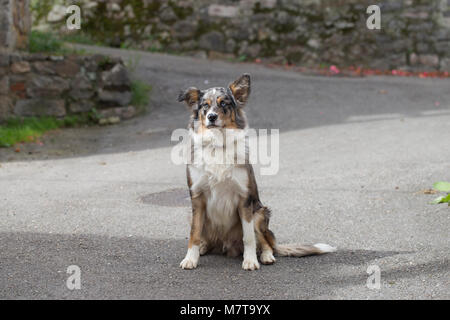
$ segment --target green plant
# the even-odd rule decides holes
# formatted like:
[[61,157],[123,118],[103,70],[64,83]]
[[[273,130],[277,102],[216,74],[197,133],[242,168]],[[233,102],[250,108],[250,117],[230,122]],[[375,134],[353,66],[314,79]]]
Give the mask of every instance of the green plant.
[[144,111],[149,102],[149,98],[151,90],[151,86],[144,82],[138,80],[134,80],[131,85],[132,95],[132,99],[131,104],[135,106],[139,111]]
[[91,119],[89,115],[71,115],[61,119],[59,119],[52,117],[36,117],[20,119],[21,118],[12,118],[6,121],[6,123],[0,126],[0,147],[9,147],[17,143],[24,142],[30,142],[35,141],[46,132],[52,130],[64,127],[73,127],[90,123],[95,123],[95,121]]
[[92,108],[90,112],[88,113],[88,117],[89,121],[93,122],[94,123],[98,123],[102,116],[98,111],[96,108]]
[[8,120],[5,125],[0,126],[0,147],[8,147],[13,145],[19,142],[26,142],[35,141],[39,137],[45,132],[47,131],[56,129],[60,127],[60,125],[56,119],[47,117],[45,118],[30,118],[22,120],[16,118]]
[[238,61],[240,62],[243,62],[247,60],[247,56],[244,54],[245,55],[241,55],[238,57]]
[[137,67],[138,66],[141,59],[141,55],[134,55],[130,57],[126,63],[126,66],[130,73],[134,73]]
[[29,50],[31,53],[46,52],[51,52],[55,53],[61,51],[63,43],[57,38],[53,34],[39,31],[32,31],[29,38]]
[[50,53],[58,55],[73,54],[84,54],[86,50],[82,49],[77,49],[69,48],[65,46],[63,41],[56,35],[52,33],[48,32],[43,32],[35,30],[31,32],[29,39],[29,52],[34,53]]
[[434,189],[442,192],[446,192],[447,194],[448,195],[440,196],[432,201],[432,204],[444,203],[448,203],[450,207],[450,182],[446,182],[440,181],[442,182],[436,182],[433,186]]

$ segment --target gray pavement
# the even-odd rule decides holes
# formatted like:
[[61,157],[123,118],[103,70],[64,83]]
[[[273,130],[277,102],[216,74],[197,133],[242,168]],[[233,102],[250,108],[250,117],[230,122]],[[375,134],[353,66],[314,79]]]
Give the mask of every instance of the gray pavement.
[[[137,65],[134,76],[151,84],[153,88],[148,114],[115,126],[68,129],[46,134],[43,146],[33,144],[22,146],[20,154],[11,149],[0,149],[0,298],[5,299],[74,299],[97,298],[130,299],[134,298],[173,299],[450,299],[449,234],[450,227],[449,206],[428,204],[436,196],[421,192],[438,180],[450,180],[450,80],[383,77],[353,78],[331,78],[311,76],[249,64],[238,64],[140,52],[89,47],[88,50],[119,55]],[[337,253],[305,258],[279,258],[275,264],[253,272],[241,271],[241,260],[215,255],[203,256],[196,271],[181,270],[178,265],[184,256],[187,244],[189,208],[186,204],[185,167],[172,164],[170,135],[173,129],[186,127],[189,114],[176,100],[178,90],[190,86],[207,87],[226,84],[243,72],[251,73],[253,86],[247,112],[252,128],[280,128],[280,170],[276,176],[257,176],[262,199],[273,211],[271,226],[280,243],[294,242],[309,243],[324,242],[338,247]],[[71,291],[66,288],[67,268],[70,264],[81,267],[81,289]],[[377,264],[381,271],[381,289],[367,288],[367,267]]]

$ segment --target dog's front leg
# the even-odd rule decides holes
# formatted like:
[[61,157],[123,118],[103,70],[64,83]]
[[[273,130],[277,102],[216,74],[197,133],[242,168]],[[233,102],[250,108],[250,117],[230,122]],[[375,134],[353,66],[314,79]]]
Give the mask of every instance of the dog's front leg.
[[251,205],[246,207],[242,202],[239,207],[239,215],[241,220],[243,232],[243,240],[244,246],[243,261],[242,268],[245,270],[255,270],[260,268],[256,252],[256,240],[254,226],[254,217],[252,207]]
[[197,267],[200,255],[200,248],[201,236],[205,218],[205,214],[206,208],[204,199],[201,195],[192,199],[192,219],[190,237],[188,245],[188,249],[187,253],[185,257],[180,264],[180,267],[184,269],[192,269]]

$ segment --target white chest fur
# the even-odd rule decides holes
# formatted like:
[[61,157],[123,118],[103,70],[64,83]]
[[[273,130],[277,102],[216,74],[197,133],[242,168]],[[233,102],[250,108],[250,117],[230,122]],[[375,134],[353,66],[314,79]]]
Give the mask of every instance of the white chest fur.
[[[194,194],[199,193],[203,193],[206,198],[206,212],[208,220],[218,229],[225,232],[237,222],[238,216],[236,213],[240,198],[246,196],[248,191],[248,174],[246,168],[232,163],[223,164],[222,158],[215,161],[211,157],[211,148],[215,148],[213,144],[210,144],[198,149],[194,144],[194,163],[189,166],[189,171],[192,183],[191,189]],[[203,161],[204,152],[208,154],[208,161]]]
[[[209,221],[218,228],[226,231],[235,224],[238,217],[236,213],[240,199],[245,196],[248,190],[247,184],[248,178],[246,170],[243,168],[234,167],[227,169],[218,170],[219,175],[217,176],[214,171],[207,170],[194,166],[190,166],[189,169],[192,181],[192,191],[195,193],[203,193],[206,198],[206,213]],[[227,175],[224,176],[222,171],[226,171]]]

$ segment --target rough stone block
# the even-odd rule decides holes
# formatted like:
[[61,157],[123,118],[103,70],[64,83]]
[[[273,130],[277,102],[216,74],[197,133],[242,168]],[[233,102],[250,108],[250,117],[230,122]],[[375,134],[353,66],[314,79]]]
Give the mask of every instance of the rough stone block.
[[213,17],[217,17],[232,18],[237,16],[238,14],[238,7],[215,4],[211,4],[208,8],[208,15]]
[[127,89],[131,86],[131,82],[126,69],[123,64],[117,63],[112,69],[108,71],[102,72],[101,77],[104,88],[123,88]]
[[21,73],[26,73],[31,71],[30,64],[26,61],[20,61],[12,64],[10,69],[12,73],[18,74]]
[[77,113],[88,112],[92,110],[95,106],[95,105],[92,101],[88,100],[83,100],[85,101],[79,101],[70,103],[69,106],[69,111],[72,113]]
[[225,39],[223,34],[217,31],[212,31],[208,33],[201,36],[199,42],[199,46],[201,49],[210,50],[220,51],[224,51],[225,47]]
[[9,77],[6,75],[2,76],[0,76],[0,95],[5,95],[9,93],[9,85],[10,87],[9,81]]
[[0,96],[0,122],[7,119],[8,118],[12,115],[12,103],[10,98],[6,96]]
[[172,29],[173,36],[175,39],[182,40],[189,39],[195,36],[195,35],[198,25],[197,21],[193,20],[183,20],[175,23]]
[[21,116],[51,116],[62,117],[66,115],[66,112],[64,100],[60,99],[51,100],[42,98],[43,99],[36,98],[38,99],[25,99],[17,101],[14,107],[14,114]]
[[421,64],[426,66],[433,67],[437,67],[439,64],[439,58],[437,55],[431,54],[425,54],[419,56],[419,60]]
[[91,98],[95,93],[94,88],[91,82],[87,76],[80,74],[75,77],[71,84],[71,89],[69,93],[70,97],[76,100],[82,100]]
[[442,58],[440,62],[440,70],[443,71],[450,71],[450,58]]
[[10,93],[18,97],[25,98],[26,94],[26,83],[24,78],[10,77],[9,83],[10,82],[9,87],[10,85],[9,89]]
[[5,68],[9,67],[10,63],[10,55],[6,52],[1,52],[0,50],[0,68]]
[[56,73],[51,62],[47,61],[37,61],[32,64],[32,70],[37,73],[47,75],[55,75]]
[[101,89],[98,92],[98,97],[100,101],[106,104],[111,105],[115,105],[124,106],[129,105],[131,101],[132,95],[130,91],[113,91]]
[[55,97],[59,96],[65,91],[69,89],[69,82],[61,77],[56,76],[34,75],[28,83],[27,81],[27,86],[26,90],[29,97],[49,97],[47,96]]
[[57,74],[62,77],[69,78],[73,77],[80,71],[80,67],[76,62],[66,59],[64,60],[54,64],[54,69],[56,73]]

